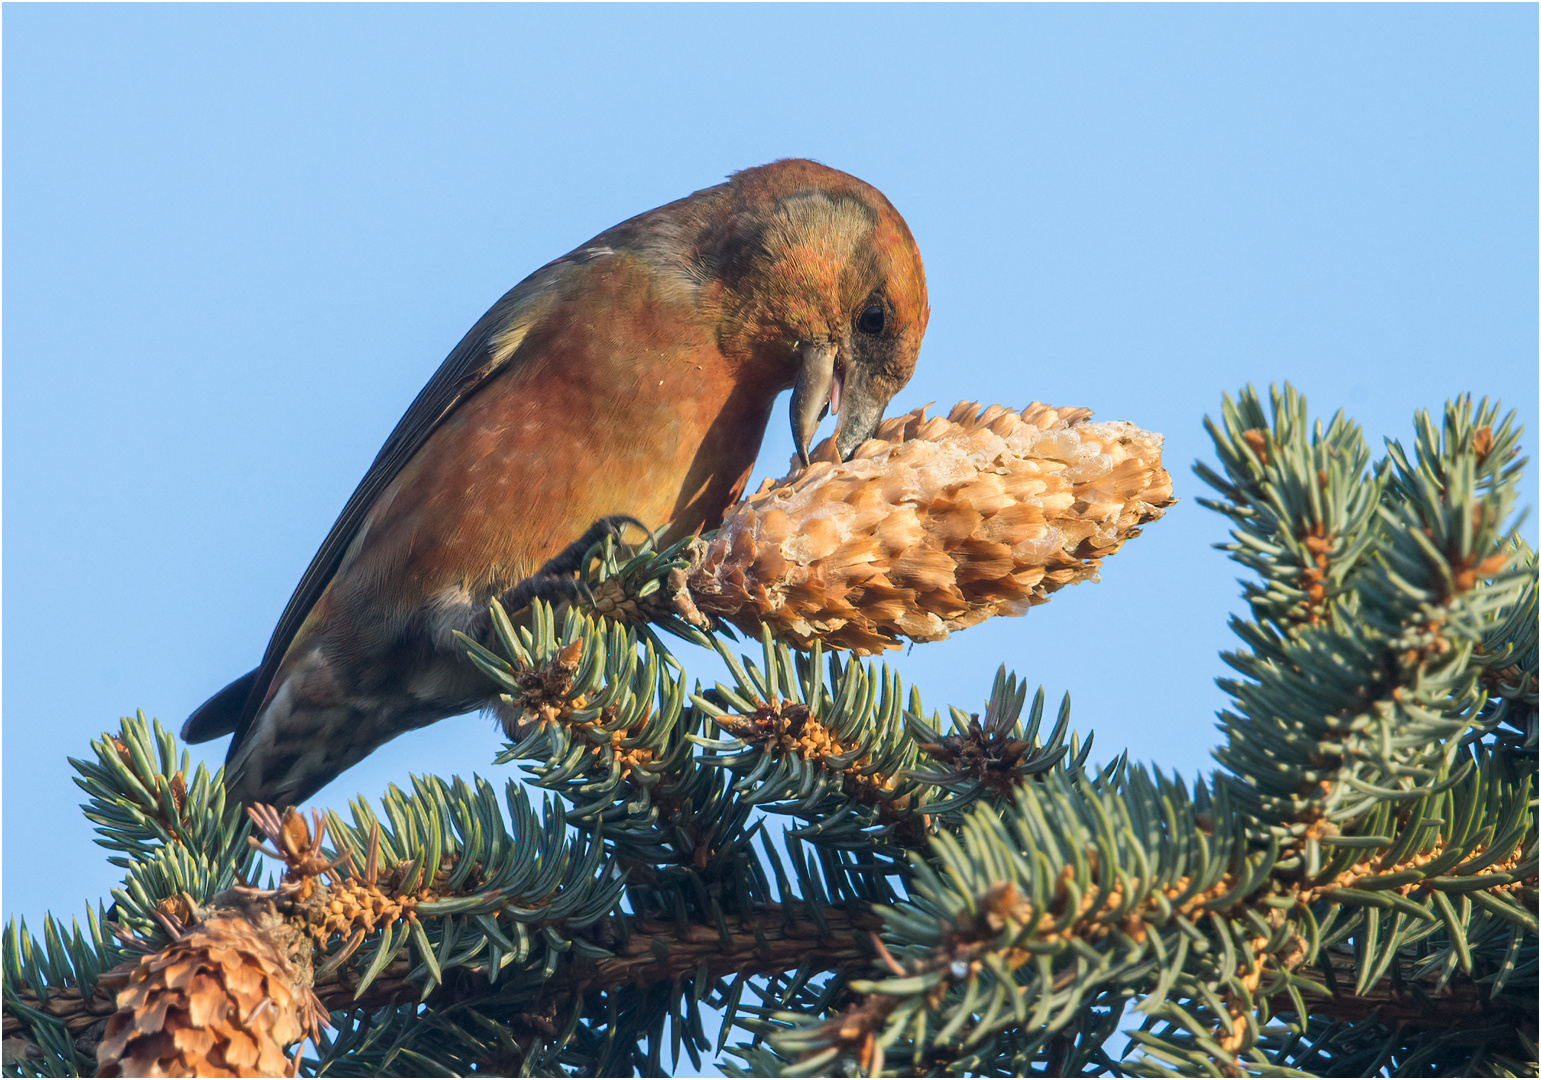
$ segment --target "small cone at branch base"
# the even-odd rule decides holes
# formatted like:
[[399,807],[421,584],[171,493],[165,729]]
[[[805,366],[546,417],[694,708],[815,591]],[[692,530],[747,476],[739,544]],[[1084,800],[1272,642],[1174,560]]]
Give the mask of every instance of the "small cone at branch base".
[[140,960],[117,998],[117,1011],[109,1018],[98,1052],[99,1076],[194,1076],[223,1077],[294,1076],[298,1060],[287,1057],[284,1048],[314,1033],[320,1006],[308,1000],[309,991],[298,988],[290,967],[270,942],[245,919],[216,917],[207,920],[167,947]]
[[866,654],[899,647],[901,638],[931,642],[997,614],[1020,615],[1065,585],[1096,578],[1100,562],[1173,503],[1171,477],[1161,466],[1161,437],[1124,422],[1090,422],[1090,411],[1033,404],[1021,411],[964,402],[947,417],[925,417],[925,408],[888,420],[844,462],[837,462],[827,440],[814,451],[811,464],[736,505],[691,569],[688,586],[696,606],[752,632],[767,624],[776,636],[804,647],[814,640]]

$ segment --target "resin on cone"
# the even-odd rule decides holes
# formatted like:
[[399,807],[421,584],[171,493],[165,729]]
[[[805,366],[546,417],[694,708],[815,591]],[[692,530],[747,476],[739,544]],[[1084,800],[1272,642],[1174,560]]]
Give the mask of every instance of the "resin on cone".
[[809,466],[763,488],[733,508],[690,571],[688,586],[696,606],[753,633],[766,624],[777,637],[805,647],[815,639],[863,654],[899,647],[901,638],[931,642],[997,614],[1020,615],[1065,585],[1097,578],[1099,563],[1173,503],[1171,477],[1161,466],[1161,437],[1125,422],[1090,422],[1090,411],[1033,404],[1021,411],[964,402],[947,417],[926,418],[924,408],[889,420],[844,463],[835,462],[828,439],[819,445]]

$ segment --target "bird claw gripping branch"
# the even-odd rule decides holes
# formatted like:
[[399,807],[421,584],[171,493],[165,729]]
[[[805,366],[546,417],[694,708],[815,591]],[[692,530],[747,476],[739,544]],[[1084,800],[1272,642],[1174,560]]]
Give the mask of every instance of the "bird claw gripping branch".
[[598,520],[580,537],[546,562],[539,570],[506,594],[500,601],[505,610],[511,613],[523,611],[536,599],[543,599],[554,604],[562,602],[581,602],[597,611],[599,600],[588,581],[578,573],[597,555],[614,560],[614,544],[620,540],[627,525],[642,531],[648,538],[642,546],[643,551],[651,548],[652,534],[645,524],[627,515],[611,515]]

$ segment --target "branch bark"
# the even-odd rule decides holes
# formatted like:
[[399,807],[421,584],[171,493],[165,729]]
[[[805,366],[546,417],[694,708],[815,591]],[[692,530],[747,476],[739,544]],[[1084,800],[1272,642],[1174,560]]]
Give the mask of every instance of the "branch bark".
[[[696,974],[704,963],[710,978],[791,971],[806,963],[817,971],[867,968],[870,963],[869,933],[881,929],[881,918],[868,910],[837,908],[820,909],[823,928],[811,917],[806,904],[764,906],[749,917],[730,919],[727,938],[714,928],[696,923],[683,928],[669,920],[632,920],[629,935],[622,942],[618,928],[610,930],[614,955],[597,960],[577,960],[536,995],[570,1000],[572,996],[673,980]],[[53,989],[45,1001],[29,990],[22,993],[22,1004],[64,1022],[84,1060],[93,1060],[103,1024],[117,1010],[117,993],[125,987],[135,960],[105,972],[87,995],[74,986]],[[327,1009],[372,1008],[419,998],[422,989],[406,979],[414,963],[404,956],[390,963],[361,997],[355,997],[359,973],[346,966],[317,982],[313,989]],[[3,1017],[4,1038],[26,1040],[31,1030],[24,1018],[7,1011]],[[458,995],[447,985],[429,999],[435,1006]],[[26,1051],[20,1045],[11,1048],[18,1054]]]

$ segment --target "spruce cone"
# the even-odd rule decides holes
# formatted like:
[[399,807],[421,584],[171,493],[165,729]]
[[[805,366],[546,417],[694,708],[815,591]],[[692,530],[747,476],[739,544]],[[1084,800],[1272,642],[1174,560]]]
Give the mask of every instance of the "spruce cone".
[[296,1062],[286,1058],[283,1047],[313,1033],[309,997],[303,1002],[289,966],[263,934],[248,921],[238,917],[211,917],[165,948],[140,960],[117,998],[118,1011],[109,1018],[98,1052],[99,1076],[293,1076]]
[[925,408],[889,420],[843,464],[834,462],[828,439],[819,445],[809,467],[771,484],[732,509],[689,573],[688,588],[696,606],[753,633],[764,623],[778,637],[806,647],[814,638],[864,654],[899,647],[899,638],[934,641],[996,614],[1020,615],[1066,584],[1096,579],[1099,563],[1173,503],[1170,475],[1160,466],[1161,437],[1124,422],[1089,423],[1090,411],[1033,404],[1021,412],[964,402],[945,419],[924,417]]

